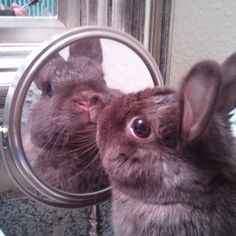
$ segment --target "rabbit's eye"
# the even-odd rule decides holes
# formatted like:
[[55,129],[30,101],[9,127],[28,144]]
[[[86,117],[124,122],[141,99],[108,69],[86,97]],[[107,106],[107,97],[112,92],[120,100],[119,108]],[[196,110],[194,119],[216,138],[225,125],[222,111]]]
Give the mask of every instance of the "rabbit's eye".
[[51,97],[52,95],[52,87],[50,82],[46,82],[48,83],[45,83],[44,87],[44,91],[47,95]]
[[131,127],[134,134],[136,136],[140,138],[145,138],[149,137],[149,136],[151,133],[151,129],[148,121],[144,119],[140,118],[137,118],[133,120],[132,123]]

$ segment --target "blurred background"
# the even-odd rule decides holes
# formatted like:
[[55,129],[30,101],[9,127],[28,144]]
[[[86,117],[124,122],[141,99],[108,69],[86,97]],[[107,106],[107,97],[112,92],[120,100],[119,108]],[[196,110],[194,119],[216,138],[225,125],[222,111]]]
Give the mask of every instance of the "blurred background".
[[[40,0],[38,3],[28,9],[28,16],[56,16],[57,14],[57,0]],[[14,2],[21,6],[23,6],[29,2],[29,0],[0,0],[0,4],[2,4],[5,6],[6,6],[10,7]]]

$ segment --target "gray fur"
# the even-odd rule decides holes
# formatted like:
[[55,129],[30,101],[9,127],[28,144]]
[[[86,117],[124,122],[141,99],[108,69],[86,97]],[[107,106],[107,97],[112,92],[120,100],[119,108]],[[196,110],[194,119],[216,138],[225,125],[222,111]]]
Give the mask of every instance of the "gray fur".
[[[232,236],[236,234],[236,157],[235,148],[233,144],[234,140],[231,133],[228,112],[219,108],[223,104],[232,106],[232,97],[228,100],[221,100],[222,88],[226,87],[227,81],[222,75],[220,66],[216,63],[211,61],[204,61],[195,65],[183,80],[181,88],[177,91],[164,87],[159,87],[125,95],[103,110],[98,121],[97,141],[103,164],[112,184],[113,200],[113,227],[117,236],[191,236]],[[142,118],[151,129],[150,135],[141,139],[136,135],[133,121],[135,117]],[[236,79],[230,83],[236,84]]]
[[[58,54],[50,58],[38,72],[35,77],[36,86],[41,90],[41,95],[38,101],[34,103],[29,115],[29,129],[27,134],[29,142],[25,143],[25,147],[27,155],[35,173],[46,183],[58,189],[69,192],[78,193],[97,191],[109,186],[107,176],[102,168],[96,143],[96,128],[97,118],[102,109],[121,94],[119,91],[108,88],[103,77],[103,72],[101,64],[102,54],[97,62],[97,57],[101,52],[101,47],[99,39],[88,40],[85,42],[72,45],[78,51],[69,50],[73,52],[67,62]],[[91,109],[88,111],[83,109],[83,104],[89,104]],[[92,51],[87,51],[87,56],[86,53],[87,48]],[[83,54],[79,54],[80,50]]]

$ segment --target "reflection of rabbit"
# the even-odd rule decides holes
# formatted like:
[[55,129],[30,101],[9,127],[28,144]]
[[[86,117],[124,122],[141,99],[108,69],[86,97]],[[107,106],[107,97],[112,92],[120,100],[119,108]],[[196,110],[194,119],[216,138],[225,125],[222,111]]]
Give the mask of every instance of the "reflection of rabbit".
[[[217,63],[210,61],[204,61],[195,65],[185,78],[181,88],[178,92],[165,87],[159,87],[125,95],[103,110],[99,117],[97,139],[103,165],[110,178],[113,190],[113,224],[116,235],[136,236],[177,235],[211,235],[218,236],[235,235],[236,229],[236,174],[235,151],[233,145],[233,138],[230,131],[228,113],[232,106],[232,96],[225,96],[224,100],[220,95],[224,96],[229,89],[227,78],[222,87],[221,70]],[[236,78],[228,80],[232,86],[236,87]],[[235,92],[231,94],[236,98]]]
[[[85,192],[98,190],[108,186],[107,178],[101,166],[96,143],[96,124],[98,115],[104,107],[112,101],[115,97],[120,95],[120,92],[107,87],[103,77],[103,72],[101,67],[102,55],[99,58],[97,53],[101,53],[101,48],[99,40],[93,39],[72,46],[74,55],[71,53],[68,61],[63,60],[59,54],[48,60],[38,73],[35,82],[37,86],[42,92],[40,99],[34,104],[30,113],[29,122],[29,131],[32,144],[26,150],[33,168],[38,176],[42,178],[47,183],[59,189],[70,192]],[[79,50],[80,46],[87,48],[87,55],[82,51],[83,53]],[[94,55],[97,59],[92,59]]]

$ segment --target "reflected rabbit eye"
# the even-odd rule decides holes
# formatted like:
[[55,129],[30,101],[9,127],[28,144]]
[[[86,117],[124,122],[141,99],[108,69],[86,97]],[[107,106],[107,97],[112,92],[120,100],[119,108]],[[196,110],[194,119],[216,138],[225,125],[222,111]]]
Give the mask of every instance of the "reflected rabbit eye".
[[151,133],[151,129],[149,124],[147,120],[140,118],[135,118],[137,119],[133,120],[131,127],[133,131],[133,132],[137,137],[141,138],[145,138],[149,137],[149,136]]
[[44,85],[44,93],[51,97],[52,95],[52,87],[50,82],[46,82]]

